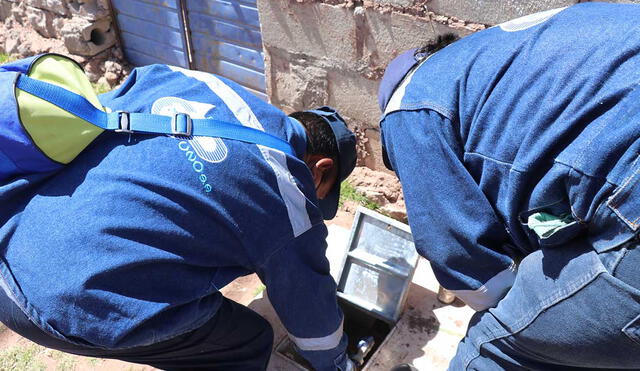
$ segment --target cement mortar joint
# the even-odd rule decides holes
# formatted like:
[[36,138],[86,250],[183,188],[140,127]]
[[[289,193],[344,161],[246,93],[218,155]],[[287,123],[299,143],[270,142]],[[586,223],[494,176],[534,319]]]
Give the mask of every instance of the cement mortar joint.
[[354,68],[353,64],[344,63],[343,61],[326,58],[321,58],[311,57],[305,54],[288,52],[287,50],[271,46],[266,46],[269,50],[270,53],[273,57],[273,52],[276,52],[275,57],[284,58],[291,64],[304,65],[319,67],[328,71],[331,70],[337,71],[348,70],[353,70]]
[[452,16],[438,14],[428,9],[428,5],[416,4],[412,6],[404,7],[386,3],[381,3],[371,0],[358,1],[330,0],[295,0],[299,3],[318,3],[330,5],[337,7],[352,8],[357,12],[358,8],[369,9],[373,9],[383,14],[396,13],[410,15],[430,21],[433,21],[456,29],[472,31],[479,31],[487,28],[493,25],[465,21]]
[[372,66],[370,61],[360,60],[354,64],[344,63],[344,61],[325,58],[314,58],[304,54],[296,53],[291,53],[284,49],[274,47],[266,46],[269,50],[270,53],[276,52],[276,57],[283,58],[289,61],[290,64],[294,64],[318,67],[328,71],[338,72],[343,71],[353,71],[361,75],[368,80],[380,80],[384,74],[385,66]]

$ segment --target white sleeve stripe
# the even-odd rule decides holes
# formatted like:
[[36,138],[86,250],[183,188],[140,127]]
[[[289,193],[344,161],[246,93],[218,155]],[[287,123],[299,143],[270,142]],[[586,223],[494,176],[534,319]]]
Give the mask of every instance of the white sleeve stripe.
[[334,349],[338,346],[343,335],[343,320],[342,320],[337,330],[333,333],[329,335],[324,337],[314,338],[298,338],[293,336],[289,334],[290,339],[295,343],[298,348],[305,351],[321,351]]
[[476,290],[449,290],[462,300],[470,307],[475,310],[480,311],[495,306],[513,284],[515,280],[517,268],[514,262],[510,267],[491,278],[482,286]]
[[182,73],[185,75],[203,82],[217,95],[221,98],[237,119],[245,126],[247,126],[264,131],[263,127],[253,112],[243,99],[232,89],[213,74],[203,72],[190,70],[174,66],[167,66],[173,71]]
[[403,79],[399,86],[395,90],[392,94],[391,98],[388,103],[384,113],[386,115],[401,108],[401,104],[405,94],[406,89],[413,77],[413,76],[422,64],[427,60],[434,54],[431,54],[424,60],[420,62],[418,66],[414,67]]
[[257,145],[263,156],[274,172],[275,173],[279,190],[285,204],[293,232],[295,238],[311,228],[312,224],[306,209],[306,198],[302,192],[295,183],[287,167],[286,160],[286,156],[281,152],[261,145]]
[[545,22],[551,18],[558,13],[567,8],[568,7],[562,7],[528,15],[505,22],[499,25],[502,30],[506,32],[515,32],[525,30]]

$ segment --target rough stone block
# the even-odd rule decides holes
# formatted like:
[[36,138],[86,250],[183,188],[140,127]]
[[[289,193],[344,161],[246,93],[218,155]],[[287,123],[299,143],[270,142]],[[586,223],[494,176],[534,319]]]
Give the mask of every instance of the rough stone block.
[[562,7],[569,6],[579,2],[578,0],[540,0],[535,2],[516,0],[477,0],[473,1],[465,0],[433,0],[428,3],[428,9],[438,14],[450,16],[467,21],[495,25],[515,18],[542,11]]
[[116,41],[115,31],[111,26],[111,19],[109,18],[94,22],[82,17],[74,17],[66,22],[61,31],[66,48],[73,54],[88,56],[93,56],[115,45]]
[[113,73],[117,75],[121,75],[123,72],[123,67],[121,63],[117,60],[109,60],[104,63],[105,72],[108,72]]
[[377,92],[379,81],[363,78],[361,74],[353,71],[337,70],[333,70],[328,73],[328,88],[329,95],[328,100],[328,104],[339,110],[344,117],[357,118],[358,121],[366,123],[366,127],[373,127],[377,125],[380,112],[377,102]]
[[44,37],[49,38],[56,38],[58,34],[57,30],[54,25],[54,19],[57,17],[54,13],[36,8],[28,7],[26,13],[28,22],[32,29],[34,30]]
[[86,75],[91,82],[96,82],[103,78],[105,71],[104,64],[108,57],[109,51],[104,51],[89,59],[83,66]]
[[58,17],[53,20],[53,26],[57,33],[59,38],[61,35],[61,31],[65,24],[67,20],[67,19],[62,17]]
[[25,3],[29,6],[49,11],[60,15],[67,16],[69,15],[69,10],[67,7],[67,1],[63,0],[26,0]]
[[298,3],[287,0],[259,0],[258,5],[262,30],[262,37],[265,48],[275,48],[297,54],[323,59],[332,60],[342,64],[354,64],[357,60],[355,45],[355,34],[356,26],[353,11],[347,8],[318,3]]
[[[377,198],[377,203],[381,206],[398,202],[403,200],[401,185],[398,179],[394,173],[390,174],[385,172],[375,171],[367,167],[356,167],[348,179],[349,183],[359,192],[363,193],[373,200],[368,194],[371,193],[371,196]],[[382,198],[375,194],[376,193],[382,194]]]
[[308,59],[291,59],[289,54],[275,50],[271,53],[267,53],[267,58],[270,68],[266,70],[269,83],[269,95],[272,103],[282,108],[287,111],[293,111],[307,109],[325,104],[328,100],[327,73],[324,69],[313,66]]
[[26,13],[25,15],[26,5],[23,3],[14,3],[14,5],[12,5],[11,12],[11,17],[17,21],[18,23],[23,24],[25,19],[26,19]]
[[[365,136],[367,140],[365,144],[365,151],[367,155],[364,159],[364,166],[371,169],[378,171],[387,171],[387,170],[384,164],[382,156],[380,132],[377,128],[369,127],[365,132]],[[391,202],[395,202],[394,200],[390,200]]]
[[408,222],[406,207],[403,201],[395,204],[388,204],[381,207],[380,211],[385,214],[392,218],[404,223]]
[[0,21],[4,21],[6,19],[11,16],[13,3],[12,3],[5,1],[0,1]]
[[16,54],[18,53],[18,49],[20,45],[20,41],[17,38],[13,37],[8,37],[6,40],[4,47],[4,53],[8,54],[9,55]]
[[360,37],[366,40],[366,54],[376,56],[369,66],[383,68],[396,56],[407,49],[418,47],[434,40],[441,34],[452,33],[463,36],[471,32],[467,30],[451,28],[445,25],[427,19],[394,12],[383,14],[373,9],[366,9],[366,21],[363,28],[359,29]]
[[98,20],[110,16],[110,12],[109,7],[107,0],[75,0],[70,2],[71,12],[75,15],[83,17],[92,20]]

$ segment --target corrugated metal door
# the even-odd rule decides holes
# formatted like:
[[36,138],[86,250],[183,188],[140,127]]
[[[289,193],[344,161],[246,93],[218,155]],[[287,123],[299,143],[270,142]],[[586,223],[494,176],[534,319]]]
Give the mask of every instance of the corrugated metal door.
[[159,63],[169,64],[184,67],[189,67],[189,58],[187,44],[185,36],[185,28],[178,0],[110,0],[116,17],[125,55],[129,62],[137,66]]
[[155,63],[165,63],[214,73],[226,77],[239,83],[264,100],[267,100],[264,71],[264,58],[256,0],[111,0],[116,17],[126,57],[133,64],[137,66]]
[[257,6],[255,0],[187,0],[186,5],[186,17],[191,33],[191,44],[193,48],[193,65],[195,69],[214,73],[232,79],[250,90],[267,101],[265,92],[264,59]]

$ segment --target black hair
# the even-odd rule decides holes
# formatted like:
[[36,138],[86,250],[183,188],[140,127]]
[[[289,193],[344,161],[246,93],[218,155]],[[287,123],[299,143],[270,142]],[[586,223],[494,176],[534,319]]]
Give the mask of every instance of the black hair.
[[329,124],[325,119],[315,113],[298,111],[289,115],[297,120],[305,127],[307,135],[307,142],[306,153],[309,155],[317,154],[336,160],[338,159],[338,151],[337,144],[334,133]]
[[459,39],[459,36],[452,33],[446,33],[438,36],[436,40],[428,43],[418,48],[414,54],[415,58],[419,60],[423,59],[436,52],[440,50]]

